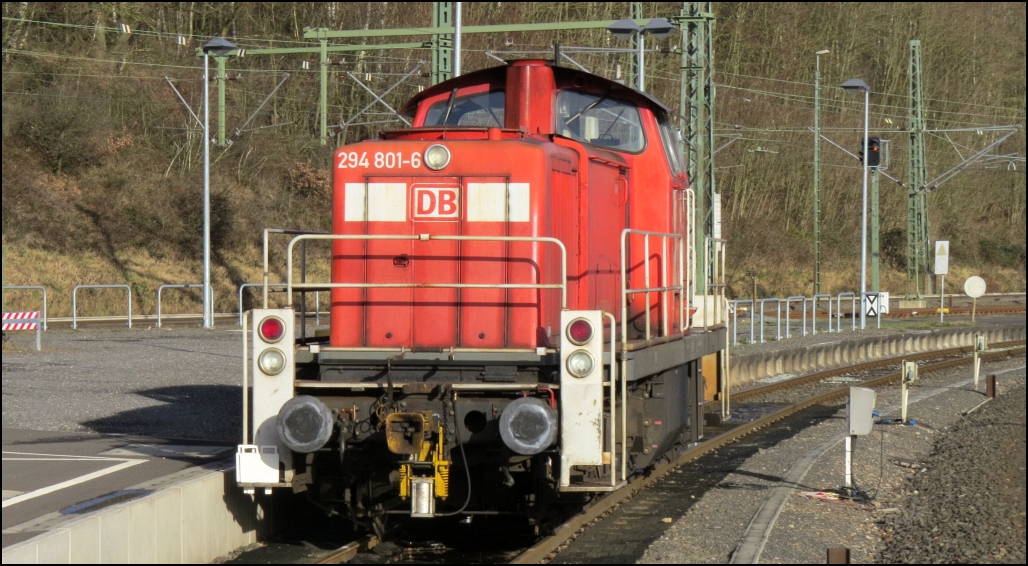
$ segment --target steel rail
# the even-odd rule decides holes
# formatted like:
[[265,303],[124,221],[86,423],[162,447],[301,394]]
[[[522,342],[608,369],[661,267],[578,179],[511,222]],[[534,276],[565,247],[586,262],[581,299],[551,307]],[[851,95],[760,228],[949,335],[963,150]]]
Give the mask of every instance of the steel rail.
[[[630,478],[625,487],[602,498],[582,513],[566,522],[558,528],[555,534],[537,543],[512,560],[510,564],[535,564],[548,560],[569,540],[573,538],[584,528],[639,492],[651,487],[676,469],[698,459],[740,439],[810,407],[832,401],[847,395],[851,387],[847,386],[813,396],[759,419],[739,426],[684,452],[672,462],[658,467],[649,475]],[[1025,355],[1025,341],[1004,343],[1015,347],[1003,351],[987,353],[981,357],[986,361],[998,361],[1012,357]],[[920,367],[920,373],[931,373],[948,370],[971,362],[971,358],[961,357]],[[902,378],[900,370],[857,384],[861,387],[880,387]],[[869,364],[858,364],[844,369],[858,371]]]
[[368,551],[373,549],[382,542],[377,535],[367,535],[357,540],[351,542],[328,554],[318,559],[312,564],[338,564],[348,562],[357,556],[359,553]]

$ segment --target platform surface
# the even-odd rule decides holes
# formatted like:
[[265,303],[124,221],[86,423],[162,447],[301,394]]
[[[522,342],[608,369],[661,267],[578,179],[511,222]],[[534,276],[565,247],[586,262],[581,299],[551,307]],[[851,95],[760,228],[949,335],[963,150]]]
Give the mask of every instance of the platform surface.
[[25,540],[56,525],[104,507],[142,497],[156,489],[131,489],[198,465],[230,457],[235,446],[196,440],[170,440],[141,437],[38,431],[4,428],[2,432],[3,547]]
[[2,429],[3,548],[91,511],[146,494],[125,491],[139,485],[156,486],[160,479],[183,473],[196,466],[231,457],[241,433],[241,334],[239,330],[163,329],[52,331],[43,334],[43,352],[33,352],[25,337],[17,334],[2,354]]

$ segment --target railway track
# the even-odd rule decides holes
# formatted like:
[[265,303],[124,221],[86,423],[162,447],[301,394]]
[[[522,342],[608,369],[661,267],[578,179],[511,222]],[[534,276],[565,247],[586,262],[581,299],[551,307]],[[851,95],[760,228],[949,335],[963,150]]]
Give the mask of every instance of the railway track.
[[[544,563],[554,558],[567,543],[641,492],[653,486],[680,468],[756,432],[809,408],[844,398],[848,393],[850,385],[874,388],[898,382],[901,376],[897,366],[904,360],[908,361],[929,362],[919,368],[922,375],[944,371],[970,364],[972,350],[969,346],[939,351],[908,355],[827,370],[733,393],[733,402],[756,400],[788,390],[802,390],[841,376],[863,375],[871,378],[843,386],[834,386],[786,406],[774,407],[774,411],[762,417],[730,429],[682,453],[672,462],[659,466],[646,475],[631,478],[628,484],[619,491],[603,496],[584,511],[563,523],[554,534],[536,542],[511,560],[511,564],[529,564]],[[315,564],[334,564],[345,563],[375,550],[383,541],[375,535],[366,535],[317,558]],[[991,362],[1025,355],[1025,341],[994,344],[991,350],[982,355],[982,361]],[[418,562],[434,562],[413,549],[421,557]],[[459,561],[468,562],[475,561],[477,557],[470,555]],[[402,561],[398,555],[390,562]],[[454,561],[452,555],[446,562]]]
[[[548,562],[557,554],[560,548],[588,527],[640,492],[654,485],[679,468],[803,410],[843,398],[848,394],[849,385],[812,396],[757,419],[729,430],[686,451],[670,463],[657,467],[650,475],[638,476],[621,490],[605,496],[582,513],[563,524],[553,535],[538,542],[511,561],[512,564],[534,564]],[[876,361],[826,371],[736,393],[734,399],[757,397],[778,390],[810,384],[841,375],[871,371],[892,365],[903,359],[907,361],[946,358],[923,366],[919,370],[922,375],[939,372],[970,364],[970,348],[956,348],[948,350]],[[985,362],[993,362],[1025,355],[1025,341],[994,344],[993,349],[980,357]],[[901,377],[900,371],[890,371],[885,374],[853,385],[861,387],[877,388],[899,381]]]
[[361,553],[373,550],[381,543],[381,539],[376,535],[365,535],[359,539],[349,543],[317,560],[314,564],[338,564],[348,562]]

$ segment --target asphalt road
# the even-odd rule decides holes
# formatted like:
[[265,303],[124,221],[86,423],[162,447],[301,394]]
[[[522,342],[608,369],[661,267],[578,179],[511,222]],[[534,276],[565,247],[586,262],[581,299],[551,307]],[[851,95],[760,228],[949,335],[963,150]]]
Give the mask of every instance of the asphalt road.
[[43,352],[30,351],[28,336],[15,336],[14,349],[5,348],[2,366],[2,423],[4,428],[50,431],[114,434],[132,434],[150,437],[235,442],[240,432],[242,360],[241,332],[237,330],[202,330],[196,329],[51,331],[43,336]]

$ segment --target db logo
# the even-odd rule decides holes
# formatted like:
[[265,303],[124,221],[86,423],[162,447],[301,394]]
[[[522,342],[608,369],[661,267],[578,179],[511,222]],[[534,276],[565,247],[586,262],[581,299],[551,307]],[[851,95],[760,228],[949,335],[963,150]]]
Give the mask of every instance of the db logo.
[[458,187],[420,186],[414,186],[412,191],[413,203],[412,209],[414,219],[431,220],[457,219],[460,213],[459,198],[460,192]]

